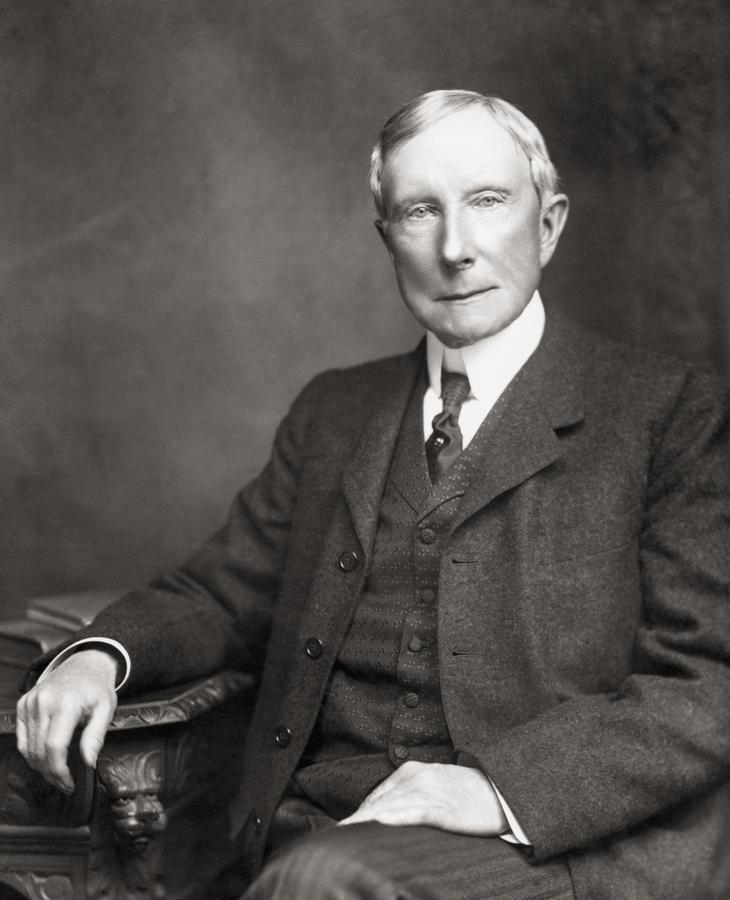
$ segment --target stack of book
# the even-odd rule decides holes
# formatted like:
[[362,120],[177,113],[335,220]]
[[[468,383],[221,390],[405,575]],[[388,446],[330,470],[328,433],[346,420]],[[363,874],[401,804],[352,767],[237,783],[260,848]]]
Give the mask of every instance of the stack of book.
[[121,590],[105,590],[46,596],[28,600],[25,617],[0,623],[0,664],[25,669],[35,658],[59,645],[79,629],[91,623],[99,612],[125,592]]

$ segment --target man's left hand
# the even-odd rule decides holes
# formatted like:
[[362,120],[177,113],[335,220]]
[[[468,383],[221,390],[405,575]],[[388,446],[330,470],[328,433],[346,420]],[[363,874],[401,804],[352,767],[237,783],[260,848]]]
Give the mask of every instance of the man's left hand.
[[495,836],[507,831],[507,823],[501,806],[488,778],[477,769],[447,764],[425,763],[410,761],[405,763],[372,791],[354,814],[338,823],[342,825],[374,820],[389,825],[426,825],[450,832],[478,836]]

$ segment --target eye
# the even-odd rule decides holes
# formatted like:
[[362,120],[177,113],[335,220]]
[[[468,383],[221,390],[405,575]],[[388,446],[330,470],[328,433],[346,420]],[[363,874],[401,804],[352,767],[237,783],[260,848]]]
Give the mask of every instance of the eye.
[[427,218],[432,213],[429,207],[423,204],[419,204],[412,207],[408,210],[408,218],[411,219],[419,220]]
[[497,205],[502,202],[501,198],[497,195],[493,194],[486,194],[476,198],[475,205],[480,208],[489,208]]

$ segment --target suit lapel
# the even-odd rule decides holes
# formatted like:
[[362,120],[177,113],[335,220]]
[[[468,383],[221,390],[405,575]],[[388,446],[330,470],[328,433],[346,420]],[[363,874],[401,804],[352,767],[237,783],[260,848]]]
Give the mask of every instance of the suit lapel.
[[482,451],[471,475],[470,482],[454,522],[454,528],[503,493],[513,488],[552,463],[562,455],[562,445],[558,433],[560,429],[577,423],[583,419],[582,361],[569,325],[553,314],[549,320],[540,345],[506,390],[482,425],[475,441],[480,441]]
[[373,404],[373,411],[366,424],[355,451],[346,466],[343,475],[343,492],[357,536],[366,553],[370,552],[376,529],[379,507],[397,439],[411,395],[416,386],[419,374],[424,364],[425,340],[413,353],[403,359],[403,368],[386,388],[378,392]]
[[[557,313],[549,315],[540,345],[507,389],[483,424],[475,440],[482,440],[482,451],[473,471],[454,524],[454,528],[503,493],[513,488],[562,456],[559,429],[576,424],[583,419],[582,373],[585,362],[580,353],[580,337],[576,330]],[[376,529],[379,506],[397,440],[409,401],[425,362],[425,341],[411,354],[401,359],[402,366],[390,383],[378,392],[373,403],[373,409],[354,452],[343,472],[343,492],[357,536],[366,553],[370,552]]]

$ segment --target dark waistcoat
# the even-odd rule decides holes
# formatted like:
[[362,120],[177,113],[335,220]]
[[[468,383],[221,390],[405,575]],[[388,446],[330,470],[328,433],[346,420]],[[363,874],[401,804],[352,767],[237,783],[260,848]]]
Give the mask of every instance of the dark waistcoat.
[[340,819],[354,811],[370,791],[406,760],[452,763],[455,756],[441,702],[437,640],[438,590],[441,555],[471,472],[471,461],[480,455],[480,433],[437,485],[431,485],[425,459],[422,420],[422,400],[425,386],[422,381],[412,395],[395,450],[380,507],[371,568],[338,656],[313,734],[296,775],[294,789],[303,793],[330,816]]

